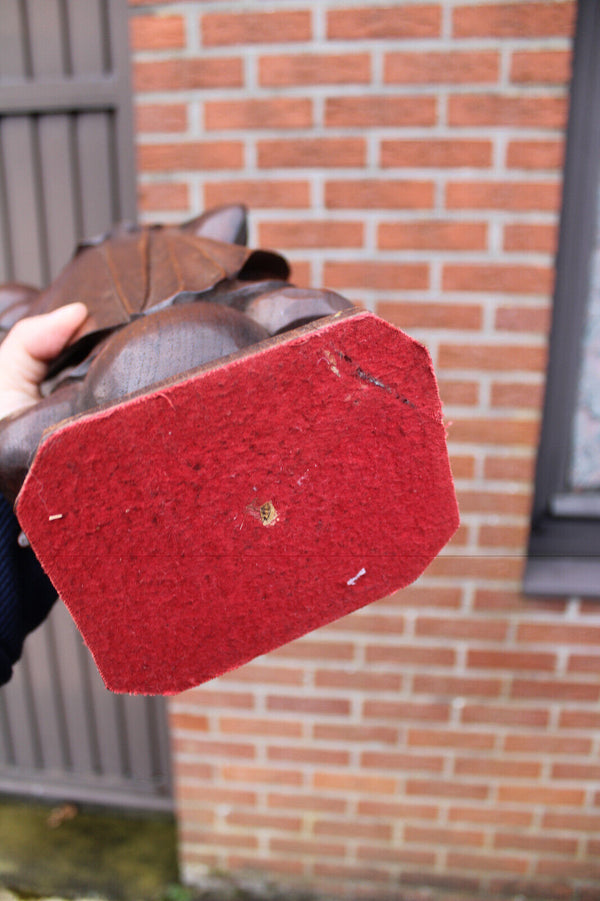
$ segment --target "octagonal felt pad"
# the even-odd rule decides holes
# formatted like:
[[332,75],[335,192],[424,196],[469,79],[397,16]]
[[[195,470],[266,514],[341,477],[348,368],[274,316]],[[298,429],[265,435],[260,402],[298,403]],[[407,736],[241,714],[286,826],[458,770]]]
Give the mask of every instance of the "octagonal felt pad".
[[108,687],[119,692],[169,694],[197,685],[406,585],[419,576],[457,528],[458,517],[435,378],[426,349],[370,312],[338,316],[262,345],[112,407],[68,421],[47,435],[41,444],[17,502],[17,514],[35,552],[73,616]]

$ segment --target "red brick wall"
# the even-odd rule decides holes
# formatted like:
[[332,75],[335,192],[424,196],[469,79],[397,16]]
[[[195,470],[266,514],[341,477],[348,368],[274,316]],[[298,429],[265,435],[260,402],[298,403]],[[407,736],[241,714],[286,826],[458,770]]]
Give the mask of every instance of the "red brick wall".
[[463,523],[454,543],[415,586],[223,678],[174,699],[170,705],[184,878],[194,880],[211,867],[237,870],[248,867],[340,894],[347,889],[377,897],[402,881],[524,892],[544,889],[547,897],[600,898],[600,681],[600,606],[578,600],[530,600],[520,593],[543,386],[560,195],[574,3],[559,0],[507,3],[465,1],[387,3],[311,0],[251,3],[131,1],[140,203],[144,219],[176,221],[222,201],[245,200],[251,208],[251,241],[285,251],[299,284],[335,288],[404,328],[430,348],[439,378]]

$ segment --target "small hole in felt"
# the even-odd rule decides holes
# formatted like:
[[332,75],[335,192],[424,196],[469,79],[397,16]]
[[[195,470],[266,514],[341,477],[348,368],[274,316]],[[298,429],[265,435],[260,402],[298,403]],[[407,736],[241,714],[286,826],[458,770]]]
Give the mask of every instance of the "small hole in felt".
[[265,526],[269,526],[274,525],[278,518],[278,514],[275,507],[271,501],[268,501],[260,506],[259,510],[261,522]]

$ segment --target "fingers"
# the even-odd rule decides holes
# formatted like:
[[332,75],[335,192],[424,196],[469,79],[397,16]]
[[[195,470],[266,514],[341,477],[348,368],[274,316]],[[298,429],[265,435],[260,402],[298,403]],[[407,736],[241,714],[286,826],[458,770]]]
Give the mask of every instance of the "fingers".
[[24,319],[17,323],[5,340],[5,345],[15,333],[25,353],[37,361],[48,362],[54,358],[61,352],[75,332],[83,322],[87,314],[87,309],[83,303],[77,302],[59,308],[52,312]]
[[84,304],[78,302],[59,308],[52,312],[20,320],[11,330],[0,347],[0,417],[32,404],[40,398],[39,387],[48,370],[48,363],[60,353],[86,318],[87,310]]

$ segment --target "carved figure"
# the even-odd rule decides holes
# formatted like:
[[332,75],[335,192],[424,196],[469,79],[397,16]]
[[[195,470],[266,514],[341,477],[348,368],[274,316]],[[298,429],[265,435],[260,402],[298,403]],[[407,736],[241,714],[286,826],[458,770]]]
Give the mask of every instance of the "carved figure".
[[0,339],[23,316],[46,312],[80,298],[88,307],[88,317],[64,353],[54,362],[41,392],[46,396],[35,407],[0,422],[0,489],[9,500],[14,501],[44,430],[66,418],[90,410],[305,323],[352,306],[348,301],[333,292],[300,290],[289,283],[289,265],[277,252],[246,249],[246,213],[242,205],[219,207],[179,227],[120,224],[106,234],[80,244],[72,260],[45,291],[14,283],[0,286]]
[[30,545],[79,628],[109,689],[134,693],[174,693],[207,680],[409,584],[419,576],[457,529],[458,517],[435,378],[427,350],[398,329],[331,292],[301,290],[290,285],[288,264],[276,252],[246,250],[244,208],[225,206],[181,227],[120,227],[85,245],[45,292],[13,284],[0,291],[0,330],[22,317],[81,299],[90,314],[66,351],[53,364],[39,403],[0,422],[0,488],[11,501]]

